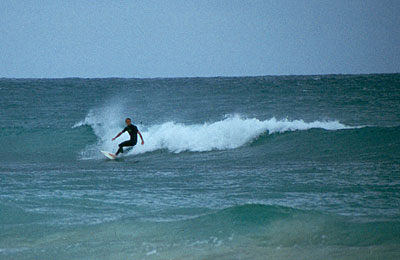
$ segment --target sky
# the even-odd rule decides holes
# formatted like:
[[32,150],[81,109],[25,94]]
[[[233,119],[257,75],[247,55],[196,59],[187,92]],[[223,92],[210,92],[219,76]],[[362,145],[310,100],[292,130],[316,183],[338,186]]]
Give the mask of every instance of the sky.
[[196,0],[144,1],[124,0],[0,0],[0,77],[23,78],[98,77],[133,77],[138,78],[173,77],[232,76],[334,74],[389,73],[400,73],[400,0],[278,0],[216,1]]

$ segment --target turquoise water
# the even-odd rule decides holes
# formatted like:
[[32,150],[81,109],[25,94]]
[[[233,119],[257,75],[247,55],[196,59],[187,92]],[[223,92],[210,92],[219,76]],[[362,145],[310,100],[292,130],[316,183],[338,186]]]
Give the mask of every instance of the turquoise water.
[[[381,75],[271,76],[259,77],[151,79],[0,79],[0,259],[400,259],[400,74]],[[114,142],[110,141],[124,126],[124,117],[131,117],[144,136],[145,143],[127,151],[116,161],[107,160],[98,150],[116,151],[118,143],[128,139],[127,133]]]

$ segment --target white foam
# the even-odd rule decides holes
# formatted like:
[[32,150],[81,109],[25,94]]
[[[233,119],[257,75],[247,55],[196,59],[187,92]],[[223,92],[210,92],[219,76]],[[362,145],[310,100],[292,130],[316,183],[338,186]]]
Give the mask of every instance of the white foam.
[[[200,152],[215,150],[221,150],[237,148],[249,143],[261,135],[288,131],[307,130],[313,128],[318,128],[328,130],[337,130],[351,128],[336,121],[321,121],[305,122],[302,120],[295,120],[291,121],[287,119],[279,120],[273,118],[263,121],[256,118],[244,118],[239,115],[230,115],[220,121],[209,123],[187,125],[170,121],[162,124],[153,125],[149,127],[140,126],[145,142],[144,146],[140,146],[140,137],[138,140],[138,145],[128,153],[136,154],[153,151],[161,149],[165,149],[171,152],[178,153],[185,151]],[[74,127],[80,126],[86,124],[90,125],[100,140],[96,145],[95,150],[102,150],[113,151],[117,149],[118,143],[129,138],[126,133],[113,143],[110,139],[123,129],[121,116],[116,117],[108,111],[100,116],[91,111],[84,121],[77,123]],[[104,114],[109,115],[104,118]]]
[[302,120],[298,120],[290,121],[286,119],[280,120],[273,118],[263,121],[253,118],[243,118],[238,115],[232,115],[223,120],[211,123],[188,125],[172,122],[167,122],[163,124],[149,127],[143,134],[146,143],[145,146],[140,146],[134,149],[131,153],[140,153],[152,151],[160,149],[166,149],[172,152],[178,153],[184,151],[201,152],[205,151],[231,149],[237,148],[246,144],[265,133],[271,134],[271,133],[311,129],[312,128],[320,128],[328,130],[336,130],[350,128],[336,121],[316,121],[307,123]]

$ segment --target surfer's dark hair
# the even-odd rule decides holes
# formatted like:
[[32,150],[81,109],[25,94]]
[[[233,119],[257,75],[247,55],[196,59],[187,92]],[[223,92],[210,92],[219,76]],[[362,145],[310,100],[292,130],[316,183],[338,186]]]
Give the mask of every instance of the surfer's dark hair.
[[126,118],[125,121],[129,121],[128,120],[132,121],[131,118]]

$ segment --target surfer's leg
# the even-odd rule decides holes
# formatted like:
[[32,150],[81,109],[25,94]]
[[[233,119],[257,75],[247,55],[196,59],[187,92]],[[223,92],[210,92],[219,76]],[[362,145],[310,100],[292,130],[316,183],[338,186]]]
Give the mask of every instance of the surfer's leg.
[[116,153],[117,156],[119,153],[123,153],[123,147],[128,146],[133,146],[133,143],[130,139],[129,141],[125,141],[119,144],[119,148],[117,152]]
[[117,156],[119,153],[123,153],[123,147],[127,145],[124,144],[128,141],[125,141],[119,144],[119,148],[117,152],[116,153]]
[[116,156],[120,153],[123,153],[123,149],[122,146],[119,146],[119,148],[115,154]]

